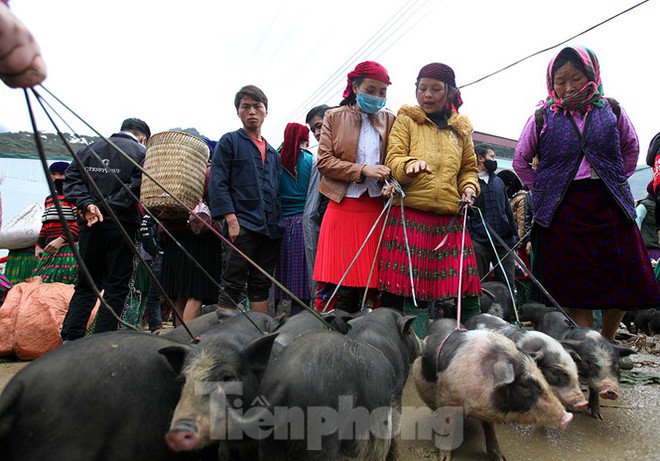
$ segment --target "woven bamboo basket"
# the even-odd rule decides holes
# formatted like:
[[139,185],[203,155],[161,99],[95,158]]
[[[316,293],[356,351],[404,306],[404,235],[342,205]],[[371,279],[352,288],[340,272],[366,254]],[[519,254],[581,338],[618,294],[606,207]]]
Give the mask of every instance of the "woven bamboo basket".
[[[197,137],[183,132],[167,131],[155,134],[148,140],[144,169],[154,180],[143,174],[141,186],[140,201],[160,220],[173,220],[187,218],[189,213],[188,209],[193,209],[202,198],[209,154],[209,149],[206,143]],[[184,207],[172,197],[176,197],[186,206]]]

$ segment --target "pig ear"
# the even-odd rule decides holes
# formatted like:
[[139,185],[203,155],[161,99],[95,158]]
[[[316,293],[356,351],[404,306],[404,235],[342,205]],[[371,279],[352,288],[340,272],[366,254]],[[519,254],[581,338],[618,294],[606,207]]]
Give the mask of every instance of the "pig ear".
[[251,341],[242,348],[241,354],[245,360],[245,363],[253,370],[259,372],[263,372],[269,359],[274,340],[278,336],[279,332],[263,335]]
[[399,317],[397,320],[398,325],[401,333],[403,335],[407,334],[410,330],[416,317],[416,316],[412,315],[408,315],[408,316]]
[[278,315],[273,318],[268,320],[266,327],[266,331],[269,332],[274,332],[280,327],[284,324],[286,316],[284,313]]
[[581,357],[576,347],[579,343],[578,341],[568,340],[561,340],[560,343],[573,359],[576,364],[581,361]]
[[531,341],[528,341],[522,345],[521,350],[532,358],[536,363],[543,358],[543,348]]
[[229,319],[234,317],[240,313],[237,309],[229,308],[219,308],[216,310],[216,314],[218,319],[221,323]]
[[354,327],[360,322],[362,321],[363,317],[355,317],[357,318],[352,318],[349,320],[347,322],[349,326]]
[[499,360],[493,365],[494,388],[497,389],[503,386],[514,382],[515,376],[513,364],[507,361],[503,360]]
[[173,370],[176,374],[180,374],[183,367],[183,364],[186,356],[191,349],[189,346],[183,345],[174,345],[170,346],[167,346],[160,349],[157,351],[165,357]]
[[637,352],[632,349],[616,345],[614,345],[614,350],[618,353],[619,357],[625,357],[636,353]]

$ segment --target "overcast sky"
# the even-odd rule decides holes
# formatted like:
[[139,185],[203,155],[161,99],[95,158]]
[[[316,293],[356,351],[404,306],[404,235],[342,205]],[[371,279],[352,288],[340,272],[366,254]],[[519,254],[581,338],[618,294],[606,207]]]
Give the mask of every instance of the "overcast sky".
[[[403,103],[415,104],[414,84],[419,68],[432,61],[444,62],[454,68],[459,87],[532,53],[555,44],[635,4],[641,0],[499,0],[453,0],[366,1],[346,0],[310,1],[295,0],[209,1],[136,0],[93,1],[11,0],[10,7],[36,35],[48,65],[49,76],[44,85],[104,135],[117,131],[122,120],[133,116],[145,119],[154,133],[176,127],[194,127],[213,140],[241,126],[233,105],[233,96],[243,84],[257,84],[269,97],[269,113],[262,131],[271,144],[278,146],[287,121],[303,122],[306,111],[320,103],[335,105],[340,101],[347,74],[360,60],[379,60],[388,70],[393,83],[389,90],[387,107],[395,112]],[[660,73],[657,21],[660,16],[659,0],[653,0],[569,43],[590,46],[600,59],[605,94],[619,100],[638,130],[643,158],[652,136],[660,130],[660,93],[656,87]],[[516,139],[538,101],[546,96],[545,79],[546,64],[561,47],[542,54],[462,91],[464,104],[460,111],[468,115],[478,131]],[[0,87],[0,129],[15,131],[31,129],[22,91]],[[92,132],[77,122],[73,128],[84,134]],[[41,130],[53,132],[42,117],[39,122]],[[72,124],[75,118],[67,114],[64,118]]]

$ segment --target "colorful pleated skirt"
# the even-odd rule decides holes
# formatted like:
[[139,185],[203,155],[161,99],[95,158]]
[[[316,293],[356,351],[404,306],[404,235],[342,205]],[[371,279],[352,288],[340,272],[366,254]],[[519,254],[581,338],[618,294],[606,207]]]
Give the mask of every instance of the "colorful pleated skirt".
[[[417,299],[427,301],[458,298],[461,255],[462,223],[459,218],[452,223],[452,216],[440,215],[405,207],[404,211],[409,248],[411,253],[413,282]],[[380,257],[380,289],[400,296],[412,297],[412,290],[410,274],[410,266],[407,253],[401,209],[395,206],[392,210],[386,226]],[[481,285],[473,246],[469,234],[465,231],[465,242],[463,251],[462,296],[479,296],[481,292]],[[440,249],[434,250],[446,236],[446,241]]]
[[5,269],[5,275],[11,284],[14,285],[20,283],[33,276],[34,270],[37,264],[37,260],[34,254],[34,247],[18,250],[10,250],[8,254]]
[[73,284],[77,283],[79,270],[77,261],[71,247],[67,245],[60,248],[56,253],[52,254],[44,252],[35,269],[33,275],[41,277],[44,283],[49,283],[56,282],[68,284]]

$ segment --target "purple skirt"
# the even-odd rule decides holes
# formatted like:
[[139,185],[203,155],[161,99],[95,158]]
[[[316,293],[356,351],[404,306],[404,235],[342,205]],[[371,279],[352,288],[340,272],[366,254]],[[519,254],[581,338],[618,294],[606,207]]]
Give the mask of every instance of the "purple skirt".
[[[275,274],[275,278],[300,299],[310,299],[310,285],[305,254],[304,240],[302,218],[302,213],[283,218],[285,229],[281,244],[279,261]],[[285,300],[291,298],[283,290],[276,286],[275,287],[274,295],[276,300]]]
[[[535,226],[534,236],[533,271],[544,287],[562,307],[588,309],[615,309],[630,310],[660,305],[660,288],[655,278],[641,234],[635,222],[628,218],[601,180],[580,180],[572,182],[549,227]],[[550,304],[547,300],[536,296],[540,300]]]

